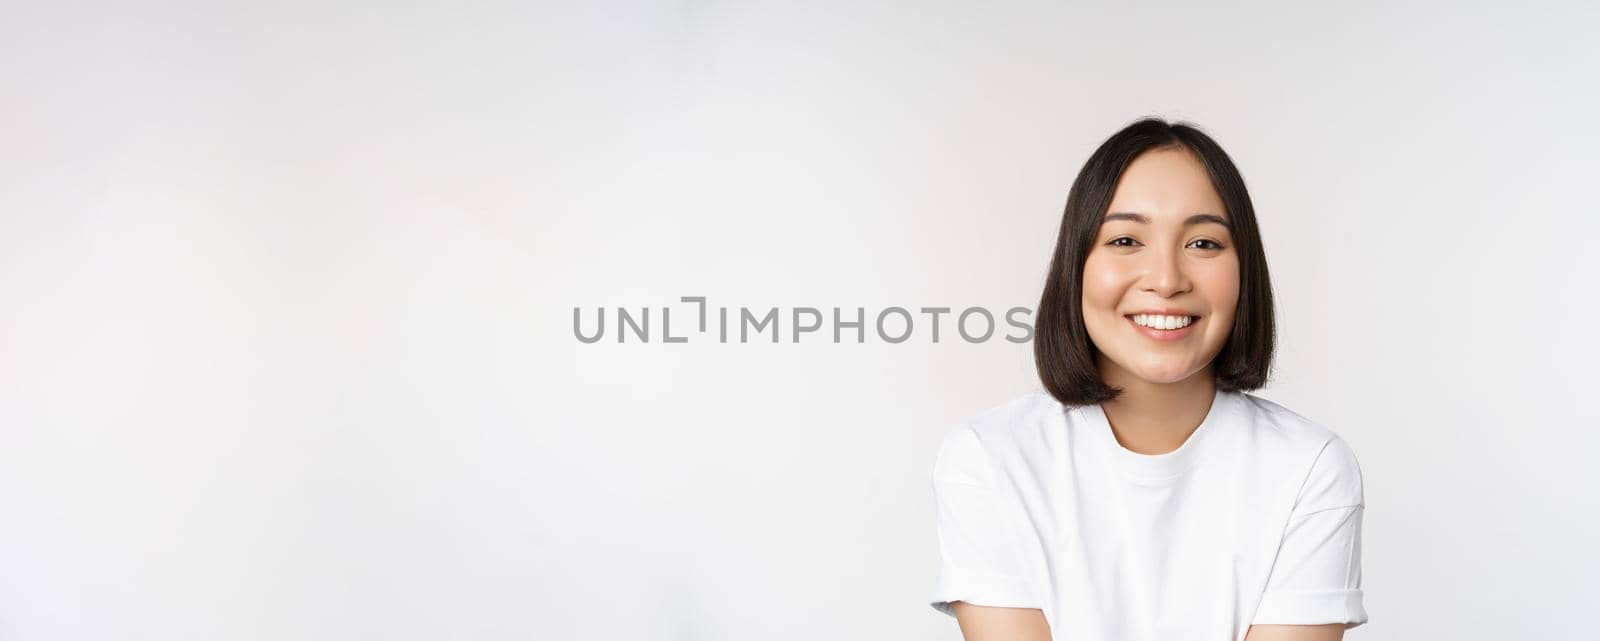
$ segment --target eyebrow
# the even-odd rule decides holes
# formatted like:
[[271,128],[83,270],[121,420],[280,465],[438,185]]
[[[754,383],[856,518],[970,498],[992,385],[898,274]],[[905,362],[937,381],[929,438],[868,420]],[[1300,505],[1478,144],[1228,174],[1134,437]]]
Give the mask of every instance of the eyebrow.
[[[1184,220],[1183,226],[1187,227],[1194,225],[1206,223],[1215,223],[1231,229],[1231,225],[1227,219],[1213,214],[1194,214]],[[1150,219],[1142,214],[1127,212],[1119,212],[1106,215],[1102,222],[1117,220],[1129,220],[1144,224],[1150,224]]]

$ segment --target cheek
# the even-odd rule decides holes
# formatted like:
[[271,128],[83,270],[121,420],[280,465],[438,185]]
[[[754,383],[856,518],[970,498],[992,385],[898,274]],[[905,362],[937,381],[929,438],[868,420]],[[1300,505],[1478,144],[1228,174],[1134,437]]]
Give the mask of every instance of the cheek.
[[1086,310],[1115,307],[1123,289],[1123,277],[1114,270],[1108,268],[1092,257],[1086,263],[1083,275],[1083,293]]
[[1239,271],[1236,263],[1217,269],[1208,271],[1198,275],[1209,306],[1213,311],[1213,315],[1220,320],[1225,321],[1222,326],[1231,326],[1232,319],[1236,312],[1240,292],[1239,279]]

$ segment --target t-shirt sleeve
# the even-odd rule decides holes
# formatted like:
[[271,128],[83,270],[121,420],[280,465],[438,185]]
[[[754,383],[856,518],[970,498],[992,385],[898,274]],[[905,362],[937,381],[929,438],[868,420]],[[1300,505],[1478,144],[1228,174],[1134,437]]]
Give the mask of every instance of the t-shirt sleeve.
[[1023,553],[1028,527],[1023,511],[1013,495],[1001,489],[990,457],[979,437],[970,427],[962,427],[947,434],[940,448],[934,467],[933,488],[937,514],[936,520],[940,559],[937,581],[931,604],[938,611],[954,617],[953,601],[964,601],[975,605],[1024,608],[1044,608],[1039,593],[1031,581]]
[[1361,567],[1361,529],[1364,506],[1361,471],[1352,450],[1342,439],[1334,438],[1324,445],[1304,483],[1279,545],[1279,550],[1262,599],[1252,622],[1256,624],[1299,624],[1303,625],[1345,623],[1347,629],[1366,623],[1368,619],[1363,602]]

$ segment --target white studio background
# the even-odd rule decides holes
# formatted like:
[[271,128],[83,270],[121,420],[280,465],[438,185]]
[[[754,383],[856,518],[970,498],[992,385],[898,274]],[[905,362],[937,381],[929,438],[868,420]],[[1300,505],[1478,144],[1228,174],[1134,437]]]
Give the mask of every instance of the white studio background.
[[825,331],[797,343],[580,343],[572,331],[573,308],[673,306],[687,328],[682,295],[734,308],[1034,307],[1069,182],[1092,149],[1115,130],[1144,114],[1196,121],[1235,157],[1255,197],[1278,297],[1281,347],[1273,385],[1257,393],[1335,429],[1354,445],[1366,475],[1365,586],[1371,622],[1348,637],[1367,640],[1573,638],[1600,597],[1596,382],[1600,214],[1595,205],[1600,11],[1591,3],[1149,6],[1120,3],[361,3],[8,3],[0,35],[0,639],[660,639],[665,640],[960,639],[955,622],[927,607],[936,561],[929,476],[939,436],[966,417],[1035,387],[1029,347],[1000,340],[832,343]]

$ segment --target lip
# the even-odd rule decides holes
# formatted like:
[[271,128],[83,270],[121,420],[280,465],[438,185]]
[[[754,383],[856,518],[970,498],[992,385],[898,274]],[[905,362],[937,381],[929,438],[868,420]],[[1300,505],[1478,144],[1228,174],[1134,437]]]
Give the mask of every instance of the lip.
[[1126,316],[1143,314],[1152,315],[1159,315],[1182,316],[1198,317],[1200,315],[1189,312],[1186,310],[1175,308],[1165,308],[1163,309],[1139,310],[1123,314]]
[[[1159,341],[1173,341],[1180,340],[1191,334],[1203,318],[1180,310],[1159,311],[1142,311],[1124,316],[1128,323],[1137,331],[1147,337]],[[1156,329],[1143,326],[1134,322],[1132,316],[1139,314],[1158,314],[1180,316],[1188,316],[1194,318],[1186,327],[1170,330]]]

